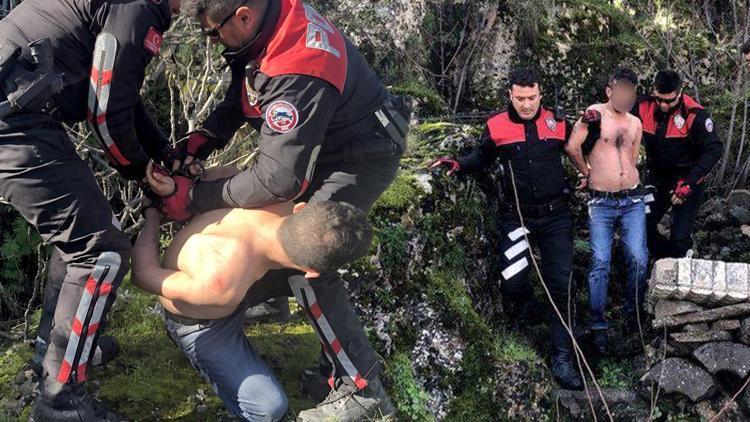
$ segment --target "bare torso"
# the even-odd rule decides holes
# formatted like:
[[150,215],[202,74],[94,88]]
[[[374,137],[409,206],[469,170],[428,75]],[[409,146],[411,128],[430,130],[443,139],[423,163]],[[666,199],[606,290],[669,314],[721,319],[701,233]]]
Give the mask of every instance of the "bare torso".
[[591,106],[602,113],[601,136],[587,158],[590,166],[589,187],[595,191],[616,192],[636,187],[640,182],[639,174],[637,168],[637,159],[640,148],[641,130],[641,124],[638,118],[629,113],[622,114],[614,112],[602,104]]
[[[206,294],[213,294],[216,288],[233,288],[237,293],[234,301],[223,306],[211,306],[195,305],[180,301],[174,301],[160,297],[160,301],[164,308],[171,313],[197,319],[215,319],[224,317],[232,313],[252,284],[264,275],[268,268],[259,264],[266,260],[254,250],[254,232],[258,222],[268,217],[269,213],[287,215],[291,213],[292,203],[287,203],[259,210],[231,209],[214,210],[197,216],[185,227],[178,232],[164,254],[163,267],[178,270],[196,277],[210,273],[211,277],[202,277],[222,282],[240,284],[239,286],[214,286],[206,289]],[[222,278],[222,275],[229,272],[240,275],[239,279],[231,280],[235,277]]]

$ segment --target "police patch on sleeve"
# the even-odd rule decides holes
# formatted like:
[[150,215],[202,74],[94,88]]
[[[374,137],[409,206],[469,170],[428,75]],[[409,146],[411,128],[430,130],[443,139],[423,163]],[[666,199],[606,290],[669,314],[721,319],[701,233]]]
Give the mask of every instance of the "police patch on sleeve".
[[714,128],[714,123],[711,118],[707,118],[705,122],[706,131],[710,133],[713,132]]
[[285,101],[274,101],[268,108],[266,112],[266,123],[271,129],[279,133],[285,133],[290,131],[297,126],[299,119],[299,115],[297,109],[291,104]]

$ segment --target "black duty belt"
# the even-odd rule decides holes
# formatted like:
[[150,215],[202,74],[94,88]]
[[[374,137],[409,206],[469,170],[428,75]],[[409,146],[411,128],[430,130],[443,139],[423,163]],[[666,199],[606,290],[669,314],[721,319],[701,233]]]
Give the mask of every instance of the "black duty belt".
[[316,164],[321,165],[345,162],[353,162],[372,161],[394,157],[402,155],[406,149],[406,138],[409,127],[407,119],[397,107],[393,98],[389,97],[378,109],[374,111],[373,116],[388,135],[387,138],[356,140],[347,143],[337,150],[322,155],[317,159]]
[[602,191],[590,190],[591,195],[593,198],[597,198],[614,199],[616,200],[629,198],[635,196],[641,196],[647,194],[647,190],[640,186],[632,189],[623,190],[616,192],[608,192]]
[[188,326],[193,325],[197,325],[201,324],[206,325],[213,320],[207,319],[195,319],[187,317],[174,314],[165,309],[164,311],[165,315],[165,318],[169,319],[179,324]]
[[[519,207],[523,216],[527,218],[541,218],[568,207],[570,202],[568,197],[564,196],[543,204],[519,204]],[[509,209],[514,213],[518,212],[514,205]]]

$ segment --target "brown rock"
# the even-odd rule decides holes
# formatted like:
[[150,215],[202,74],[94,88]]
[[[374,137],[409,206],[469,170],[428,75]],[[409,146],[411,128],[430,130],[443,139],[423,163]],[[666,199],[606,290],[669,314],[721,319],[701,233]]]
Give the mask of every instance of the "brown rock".
[[683,329],[684,332],[688,332],[692,333],[699,332],[697,333],[710,331],[710,328],[708,323],[700,323],[696,324],[689,324],[684,326]]
[[679,343],[702,343],[731,340],[731,334],[726,331],[708,331],[706,332],[683,332],[670,334],[671,339]]
[[743,303],[691,313],[683,315],[678,315],[660,318],[655,318],[653,322],[653,327],[657,329],[665,327],[670,328],[680,327],[689,324],[693,324],[705,322],[711,322],[726,319],[732,319],[740,316],[744,316],[750,314],[750,303]]
[[735,319],[733,320],[723,320],[717,321],[712,324],[711,329],[717,331],[733,331],[738,329],[742,326],[740,320]]
[[654,312],[655,318],[662,318],[672,316],[685,314],[704,310],[703,307],[692,302],[675,300],[661,300],[655,305]]

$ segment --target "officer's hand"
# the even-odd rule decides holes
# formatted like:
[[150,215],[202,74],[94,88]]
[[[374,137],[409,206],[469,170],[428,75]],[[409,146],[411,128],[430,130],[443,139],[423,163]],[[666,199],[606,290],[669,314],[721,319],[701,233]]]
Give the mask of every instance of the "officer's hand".
[[174,193],[176,187],[174,179],[168,175],[162,167],[154,165],[153,161],[150,161],[147,166],[146,177],[147,182],[153,193],[160,197],[165,197]]
[[182,222],[191,218],[192,214],[188,209],[190,198],[190,192],[194,183],[194,179],[179,175],[169,176],[164,168],[154,166],[150,162],[147,171],[147,177],[149,185],[154,195],[150,198],[158,210],[169,218],[176,221]]
[[684,179],[682,179],[677,182],[676,188],[672,192],[672,196],[671,201],[673,205],[678,206],[683,204],[686,200],[693,192],[692,187],[686,183]]
[[448,168],[447,174],[450,176],[460,171],[461,169],[460,163],[452,157],[446,157],[442,157],[432,162],[428,169],[434,169],[438,168],[442,166],[447,166]]

